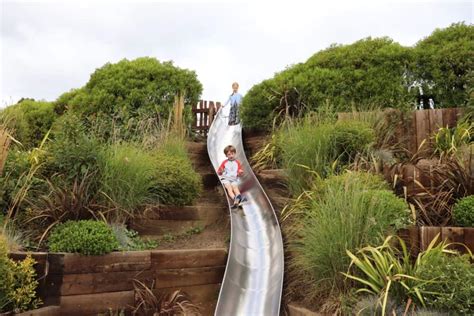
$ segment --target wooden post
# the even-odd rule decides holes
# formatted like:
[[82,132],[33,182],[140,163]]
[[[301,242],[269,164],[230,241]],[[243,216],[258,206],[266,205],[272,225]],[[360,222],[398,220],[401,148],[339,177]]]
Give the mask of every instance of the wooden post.
[[175,95],[174,108],[174,129],[176,133],[180,138],[184,138],[185,134],[185,128],[183,120],[184,104],[184,97],[183,93],[178,93],[180,94]]

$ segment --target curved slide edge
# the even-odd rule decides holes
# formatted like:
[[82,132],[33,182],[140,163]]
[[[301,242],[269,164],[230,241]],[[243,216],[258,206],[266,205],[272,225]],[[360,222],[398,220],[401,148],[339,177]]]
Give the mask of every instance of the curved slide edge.
[[240,315],[244,316],[255,315],[279,315],[283,282],[284,260],[283,244],[280,227],[274,210],[266,194],[252,170],[245,155],[242,139],[242,129],[241,125],[228,126],[226,117],[222,116],[222,109],[220,109],[209,131],[207,141],[208,156],[216,172],[221,162],[226,159],[222,149],[231,144],[237,148],[236,158],[242,163],[244,174],[239,181],[240,192],[249,200],[242,205],[242,209],[229,209],[231,220],[231,234],[228,258],[224,278],[222,283],[216,308],[215,315],[220,316]]

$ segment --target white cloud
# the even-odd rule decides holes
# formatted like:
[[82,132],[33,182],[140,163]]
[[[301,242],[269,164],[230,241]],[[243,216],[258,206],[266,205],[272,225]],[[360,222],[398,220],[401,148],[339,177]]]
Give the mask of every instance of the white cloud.
[[173,60],[177,66],[195,70],[204,87],[203,98],[222,100],[230,91],[230,84],[234,81],[240,82],[244,93],[253,85],[291,64],[304,61],[317,51],[333,43],[349,43],[368,36],[388,36],[404,45],[412,45],[438,27],[445,27],[460,20],[472,24],[472,5],[470,1],[408,1],[287,1],[283,2],[187,1],[104,1],[100,2],[80,1],[59,2],[55,1],[1,1],[1,36],[0,105],[16,101],[20,97],[53,100],[62,93],[85,84],[93,71],[107,62],[115,62],[123,58],[131,59],[142,56],[152,56],[162,60]]

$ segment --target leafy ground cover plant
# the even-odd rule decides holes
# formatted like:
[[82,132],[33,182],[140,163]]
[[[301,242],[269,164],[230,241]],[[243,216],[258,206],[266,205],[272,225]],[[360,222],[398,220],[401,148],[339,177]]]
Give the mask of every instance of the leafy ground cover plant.
[[57,225],[52,231],[48,239],[49,249],[54,252],[67,252],[78,253],[86,255],[100,255],[108,253],[114,250],[118,249],[119,245],[115,236],[112,230],[104,221],[82,220],[80,221],[70,221]]

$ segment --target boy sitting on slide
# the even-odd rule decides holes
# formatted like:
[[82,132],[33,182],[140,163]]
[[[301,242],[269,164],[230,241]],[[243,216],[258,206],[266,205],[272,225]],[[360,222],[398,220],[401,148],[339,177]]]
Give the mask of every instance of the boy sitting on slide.
[[243,170],[240,161],[235,159],[236,153],[236,149],[233,145],[229,145],[224,148],[224,152],[227,158],[227,159],[222,162],[217,171],[217,173],[220,177],[222,183],[226,189],[229,196],[233,201],[233,207],[237,207],[240,203],[244,201],[239,190],[238,185],[238,177],[243,175]]

